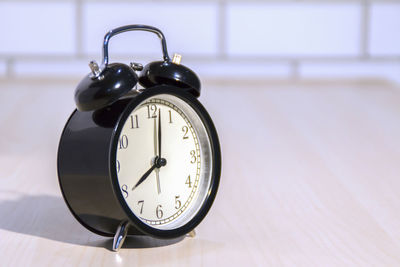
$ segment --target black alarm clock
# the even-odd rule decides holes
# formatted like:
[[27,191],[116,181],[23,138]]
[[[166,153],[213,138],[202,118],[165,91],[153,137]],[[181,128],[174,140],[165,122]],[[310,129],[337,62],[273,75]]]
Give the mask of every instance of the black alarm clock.
[[[105,35],[103,46],[103,61],[100,67],[95,61],[90,62],[91,72],[80,82],[75,91],[75,100],[77,108],[68,119],[60,140],[57,159],[59,183],[65,202],[76,219],[89,230],[100,235],[114,237],[113,250],[118,250],[122,245],[127,235],[146,235],[158,238],[174,238],[194,233],[194,228],[203,220],[210,208],[216,195],[219,183],[221,170],[221,151],[216,129],[207,111],[197,99],[200,94],[200,80],[192,70],[180,64],[180,55],[175,55],[172,61],[168,55],[165,37],[159,29],[144,25],[129,25],[112,30]],[[157,34],[162,44],[163,60],[150,63],[144,67],[138,63],[125,64],[108,62],[108,44],[111,37],[119,33],[136,30],[148,31]],[[145,88],[137,89],[138,83]]]

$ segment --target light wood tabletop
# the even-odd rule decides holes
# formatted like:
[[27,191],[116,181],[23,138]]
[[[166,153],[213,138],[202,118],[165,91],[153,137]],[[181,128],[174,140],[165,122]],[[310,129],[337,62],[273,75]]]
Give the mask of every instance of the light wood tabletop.
[[223,166],[220,188],[213,206],[205,219],[196,229],[197,236],[165,241],[148,238],[130,237],[118,253],[110,251],[112,240],[90,233],[74,219],[64,202],[59,188],[56,167],[56,157],[59,138],[65,122],[74,108],[73,93],[76,81],[2,81],[0,88],[0,266],[250,266],[400,266],[400,89],[386,84],[328,83],[305,84],[269,83],[256,85],[211,83],[204,85],[200,100],[209,111],[218,130],[222,148]]

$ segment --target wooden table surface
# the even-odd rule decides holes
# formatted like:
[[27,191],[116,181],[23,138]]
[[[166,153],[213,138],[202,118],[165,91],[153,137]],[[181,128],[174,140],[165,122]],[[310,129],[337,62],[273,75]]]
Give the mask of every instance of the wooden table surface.
[[383,84],[266,84],[262,85],[206,84],[200,99],[209,111],[218,129],[223,153],[223,168],[220,187],[216,200],[209,214],[196,230],[197,237],[163,241],[147,238],[130,238],[118,253],[110,251],[112,241],[87,231],[71,215],[62,198],[58,184],[56,168],[56,155],[59,138],[67,118],[74,108],[73,93],[76,82],[26,81],[2,81],[0,87],[0,266],[251,266],[400,266],[400,89]]

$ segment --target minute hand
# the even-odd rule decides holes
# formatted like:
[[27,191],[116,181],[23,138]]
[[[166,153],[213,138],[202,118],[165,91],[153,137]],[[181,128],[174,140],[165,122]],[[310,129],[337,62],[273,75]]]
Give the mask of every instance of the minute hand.
[[162,158],[161,155],[161,113],[159,108],[158,121],[158,147],[159,151],[157,152],[159,152],[158,157],[161,158]]

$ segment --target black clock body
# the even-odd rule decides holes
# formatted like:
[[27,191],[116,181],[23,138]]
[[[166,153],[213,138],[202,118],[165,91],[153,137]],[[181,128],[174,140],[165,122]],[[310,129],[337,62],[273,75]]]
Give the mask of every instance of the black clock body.
[[[141,92],[134,91],[110,105],[98,110],[81,112],[76,109],[70,117],[63,131],[59,145],[57,162],[59,182],[65,202],[76,219],[85,227],[91,231],[100,235],[112,237],[122,222],[129,222],[128,235],[148,235],[159,238],[175,238],[186,234],[195,228],[202,220],[210,209],[217,192],[221,170],[221,156],[220,147],[216,130],[210,117],[205,109],[196,98],[182,89],[172,86],[160,85],[145,89]],[[213,161],[213,166],[211,172],[211,185],[205,200],[196,215],[184,225],[172,230],[161,230],[149,226],[136,217],[126,204],[119,187],[116,168],[116,154],[118,139],[124,123],[130,114],[137,106],[148,98],[159,94],[171,94],[180,98],[191,105],[203,121],[210,139]]]

